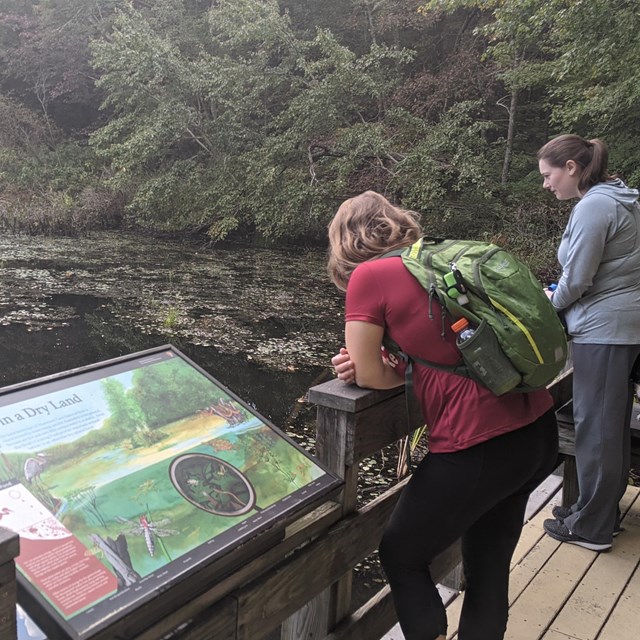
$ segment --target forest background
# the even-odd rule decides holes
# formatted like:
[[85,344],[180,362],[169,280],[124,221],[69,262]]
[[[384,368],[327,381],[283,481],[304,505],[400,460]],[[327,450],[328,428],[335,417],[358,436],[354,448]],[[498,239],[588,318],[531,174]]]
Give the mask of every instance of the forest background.
[[83,234],[87,230],[120,226],[220,240],[276,245],[325,243],[326,225],[341,201],[366,189],[375,189],[403,206],[421,212],[425,229],[433,235],[490,239],[514,250],[544,277],[555,263],[554,251],[569,207],[543,192],[534,152],[553,135],[569,132],[606,139],[611,149],[611,167],[632,186],[640,186],[640,82],[640,15],[636,0],[94,0],[0,0],[0,227],[6,232]]

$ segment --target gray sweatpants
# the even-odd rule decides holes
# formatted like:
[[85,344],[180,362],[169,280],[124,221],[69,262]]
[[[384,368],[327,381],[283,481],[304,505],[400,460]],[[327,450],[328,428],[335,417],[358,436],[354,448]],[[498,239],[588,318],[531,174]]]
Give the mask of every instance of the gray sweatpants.
[[634,363],[640,352],[640,345],[573,344],[573,407],[575,426],[575,450],[579,489],[579,499],[572,507],[573,513],[565,519],[565,523],[572,532],[592,542],[610,543],[619,512],[618,504],[627,487],[630,464],[630,421],[633,397],[630,375]]

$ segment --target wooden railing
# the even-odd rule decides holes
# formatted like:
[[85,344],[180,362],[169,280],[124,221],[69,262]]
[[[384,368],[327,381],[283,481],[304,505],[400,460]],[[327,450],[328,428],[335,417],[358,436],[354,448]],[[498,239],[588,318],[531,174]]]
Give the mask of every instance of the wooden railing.
[[[158,594],[163,607],[152,603],[133,613],[118,626],[116,634],[112,628],[93,636],[97,640],[123,638],[141,640],[158,640],[169,637],[184,640],[261,640],[280,628],[282,639],[368,640],[382,637],[395,623],[395,615],[388,587],[384,587],[356,612],[351,607],[351,570],[377,548],[386,522],[406,481],[400,482],[362,507],[357,507],[358,463],[417,428],[422,423],[418,410],[407,407],[404,390],[368,391],[333,380],[310,389],[308,399],[317,405],[316,457],[346,481],[339,500],[327,503],[289,526],[283,539],[269,548],[261,555],[222,579],[212,578],[211,587],[203,593],[195,594],[186,605],[171,611],[170,594]],[[0,532],[0,638],[13,640],[15,633],[15,570],[13,559],[17,554],[17,536]],[[433,562],[431,569],[434,580],[440,583],[460,562],[459,544],[455,544]],[[571,372],[567,372],[550,387],[558,408],[571,398]]]
[[17,534],[0,527],[0,638],[11,640],[16,636],[16,578],[15,559],[19,553],[19,539]]

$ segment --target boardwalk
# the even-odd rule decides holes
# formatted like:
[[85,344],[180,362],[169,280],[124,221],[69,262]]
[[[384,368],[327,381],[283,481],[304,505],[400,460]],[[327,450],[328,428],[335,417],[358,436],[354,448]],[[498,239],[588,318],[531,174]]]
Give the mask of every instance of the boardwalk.
[[[598,554],[574,545],[558,543],[543,533],[542,524],[544,519],[551,517],[551,507],[559,501],[558,493],[526,523],[512,566],[510,585],[510,616],[505,640],[634,640],[640,636],[640,489],[629,486],[624,499],[623,532],[616,538],[611,552]],[[448,607],[449,640],[457,640],[456,628],[463,596],[454,597]],[[404,640],[396,626],[383,640]]]

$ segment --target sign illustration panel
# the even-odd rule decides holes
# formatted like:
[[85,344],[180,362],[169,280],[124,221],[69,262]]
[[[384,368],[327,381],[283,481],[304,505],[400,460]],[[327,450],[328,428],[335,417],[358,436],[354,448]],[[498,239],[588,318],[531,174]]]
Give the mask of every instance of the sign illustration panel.
[[339,488],[341,481],[251,408],[170,345],[156,349],[0,390],[0,524],[20,534],[21,553],[17,561],[23,606],[49,637],[89,638],[122,618],[159,592],[234,552],[241,543],[250,550],[252,542],[314,507]]

